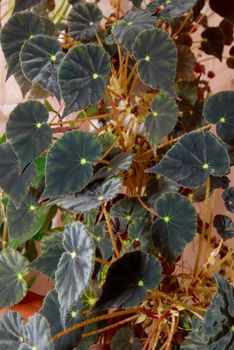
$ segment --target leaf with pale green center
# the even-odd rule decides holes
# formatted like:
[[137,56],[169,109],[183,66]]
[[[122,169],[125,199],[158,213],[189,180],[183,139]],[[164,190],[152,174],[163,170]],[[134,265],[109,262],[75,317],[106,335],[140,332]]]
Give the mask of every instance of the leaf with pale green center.
[[96,162],[101,156],[101,146],[97,138],[93,134],[79,131],[72,131],[66,133],[57,141],[53,145],[49,150],[47,155],[45,176],[46,186],[42,197],[45,198],[66,195],[80,191],[88,185],[93,175],[93,169],[92,164]]
[[142,349],[142,345],[140,339],[135,337],[135,335],[133,329],[129,327],[124,327],[122,328],[116,332],[112,340],[111,346],[111,350],[123,350],[121,349],[128,350],[140,350]]
[[135,10],[131,10],[113,26],[112,33],[116,42],[123,45],[130,51],[132,50],[132,46],[138,34],[147,29],[151,29],[155,27],[156,22],[156,18],[152,16],[146,11],[142,9]]
[[[61,317],[60,310],[60,304],[58,300],[58,295],[55,289],[49,292],[44,300],[42,308],[40,309],[40,313],[46,318],[49,324],[52,336],[64,330],[64,325]],[[73,349],[80,341],[82,333],[82,329],[77,329],[58,339],[54,341],[55,350]],[[81,321],[82,319],[79,312],[75,311],[71,315],[71,321],[69,325],[65,325],[68,327],[72,325]]]
[[26,101],[28,102],[21,103],[17,105],[10,115],[7,123],[6,130],[7,139],[12,146],[19,159],[20,165],[20,170],[22,171],[24,167],[41,154],[51,142],[52,138],[52,133],[50,128],[47,123],[49,117],[48,112],[44,105],[37,101]]
[[125,222],[129,222],[133,221],[138,218],[147,216],[147,211],[143,208],[137,199],[133,197],[134,198],[127,198],[121,199],[118,201],[111,207],[110,214],[112,218],[117,217],[124,220]]
[[110,72],[110,57],[106,51],[105,51],[97,45],[91,44],[87,44],[83,45],[79,45],[71,49],[63,60],[59,72],[59,80],[62,96],[65,102],[64,117],[74,111],[80,110],[90,105],[95,104],[101,100],[104,94],[105,88],[106,88],[107,78]]
[[29,192],[24,198],[19,208],[16,208],[14,202],[10,200],[8,203],[6,215],[7,215],[8,226],[9,236],[9,242],[11,247],[16,248],[23,244],[37,234],[45,222],[48,216],[48,208],[44,205],[39,205],[36,198],[35,193]]
[[57,205],[63,208],[71,211],[75,213],[85,213],[96,208],[109,201],[113,199],[119,192],[121,188],[122,184],[121,179],[117,178],[113,178],[105,181],[101,183],[96,183],[79,193],[72,195],[65,196],[60,198],[51,199],[49,203],[51,205]]
[[8,248],[0,253],[0,283],[1,287],[0,292],[0,308],[7,306],[11,306],[16,304],[20,302],[25,296],[27,292],[27,284],[23,277],[29,273],[28,264],[28,260],[24,258],[22,254],[10,248]]
[[27,193],[30,185],[32,181],[36,174],[35,166],[32,164],[30,164],[20,173],[19,161],[12,147],[9,143],[4,143],[0,145],[0,186],[3,190],[14,202],[17,208],[19,207],[24,197]]
[[94,3],[76,3],[73,7],[69,13],[68,18],[68,34],[73,38],[79,40],[88,40],[92,38],[95,34],[101,21],[103,16],[101,11],[98,6]]
[[200,186],[205,183],[207,179],[210,175],[215,176],[223,176],[229,171],[230,163],[229,157],[226,149],[215,136],[208,132],[198,132],[191,132],[185,135],[169,150],[161,161],[155,166],[147,170],[147,172],[157,173],[178,182],[182,187],[194,188]]
[[62,242],[62,234],[51,234],[43,239],[41,242],[41,246],[42,252],[40,256],[30,264],[30,268],[36,269],[45,275],[50,279],[54,279],[58,264],[61,257],[64,252],[64,248]]
[[[152,13],[157,13],[160,18],[165,18],[169,19],[175,17],[180,16],[184,13],[189,11],[195,5],[197,0],[153,0],[148,4],[147,9]],[[157,8],[159,10],[156,12]]]
[[154,245],[159,251],[162,256],[169,261],[175,260],[177,256],[181,254],[186,244],[192,241],[196,233],[197,224],[195,208],[191,204],[187,198],[176,193],[166,193],[157,200],[156,205],[156,210],[159,217],[154,222],[151,228],[151,232]]
[[7,311],[1,315],[0,318],[0,346],[1,350],[18,350],[21,343],[25,336],[24,324],[23,317],[18,313],[10,311]]
[[29,318],[28,322],[25,326],[25,337],[24,342],[19,348],[19,350],[53,350],[55,349],[51,337],[49,325],[45,317],[39,314],[35,314],[35,315]]
[[138,35],[133,46],[133,54],[135,58],[138,63],[137,71],[141,81],[145,84],[155,89],[161,89],[175,95],[174,86],[176,70],[177,56],[176,47],[174,43],[171,39],[168,34],[158,29],[152,29],[144,31]]
[[146,118],[144,123],[147,135],[149,140],[152,147],[156,147],[162,139],[164,137],[168,135],[174,128],[177,122],[179,114],[179,110],[177,105],[174,99],[167,93],[163,91],[157,94],[151,103],[151,112]]
[[30,12],[24,12],[20,13],[17,13],[10,17],[8,21],[2,29],[1,34],[1,46],[8,65],[8,69],[7,78],[21,69],[20,65],[19,56],[20,51],[24,41],[28,39],[34,35],[41,34],[45,34],[45,29],[44,24],[41,18],[34,14]]
[[66,227],[64,233],[63,243],[65,250],[60,259],[57,270],[55,275],[56,287],[61,308],[65,314],[64,310],[69,310],[75,302],[77,302],[88,285],[93,270],[94,260],[94,244],[85,227],[81,222],[75,222],[74,223]]
[[207,121],[213,124],[216,124],[216,131],[218,135],[221,139],[223,141],[229,145],[234,145],[234,91],[222,91],[224,92],[219,92],[215,94],[208,98],[208,99],[205,103],[203,110],[203,114]]
[[64,57],[64,54],[61,50],[61,45],[59,41],[50,37],[42,35],[37,35],[25,41],[21,49],[20,56],[21,67],[24,74],[28,80],[32,82],[37,83],[50,92],[55,95],[59,101],[61,97],[60,89],[58,81],[58,74],[61,62]]
[[127,308],[135,306],[141,302],[146,298],[147,291],[155,288],[159,285],[161,278],[161,269],[160,265],[154,256],[148,255],[140,251],[134,251],[136,252],[127,253],[113,263],[108,270],[106,278],[100,298],[95,305],[94,309],[99,309],[113,307],[120,307]]

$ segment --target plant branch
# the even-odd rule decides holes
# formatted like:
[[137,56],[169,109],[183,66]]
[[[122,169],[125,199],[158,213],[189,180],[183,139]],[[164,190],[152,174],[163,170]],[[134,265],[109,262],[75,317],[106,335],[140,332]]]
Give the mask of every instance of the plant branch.
[[56,334],[52,337],[53,342],[54,341],[71,332],[75,330],[93,323],[121,316],[133,313],[138,313],[143,311],[143,309],[141,308],[132,308],[132,309],[120,311],[112,312],[112,313],[99,316],[80,322]]
[[195,265],[194,272],[194,276],[196,276],[198,271],[199,264],[201,256],[203,242],[204,240],[206,229],[206,222],[208,210],[209,203],[210,189],[210,177],[208,177],[206,184],[206,190],[204,206],[203,217],[202,227],[202,231],[199,237],[198,248]]
[[119,253],[116,243],[112,228],[112,227],[109,215],[106,209],[105,205],[102,206],[103,210],[103,211],[105,218],[107,226],[108,232],[110,236],[112,244],[116,257],[119,257]]

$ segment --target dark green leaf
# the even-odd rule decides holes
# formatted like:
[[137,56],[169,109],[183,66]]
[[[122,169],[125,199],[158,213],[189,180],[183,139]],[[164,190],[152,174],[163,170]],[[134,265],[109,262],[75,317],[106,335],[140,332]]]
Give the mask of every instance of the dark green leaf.
[[5,143],[0,145],[0,186],[3,190],[14,202],[17,208],[19,207],[23,199],[26,194],[31,183],[33,179],[36,174],[35,168],[33,164],[28,165],[21,174],[20,171],[19,161],[13,149],[9,143]]
[[7,207],[7,215],[9,235],[9,240],[11,245],[15,248],[21,245],[34,236],[43,224],[44,221],[47,214],[44,207],[39,208],[35,195],[30,191],[24,198],[19,208],[17,209],[14,204],[14,202],[10,200]]
[[54,350],[54,346],[52,341],[48,322],[46,321],[45,317],[39,314],[35,314],[34,316],[30,317],[28,322],[25,327],[25,337],[24,342],[19,348],[19,350],[50,350]]
[[153,242],[152,241],[150,229],[151,227],[151,221],[145,218],[136,218],[133,222],[129,224],[128,231],[128,237],[131,241],[131,247],[135,249],[139,249],[144,252],[147,253],[152,253]]
[[[64,330],[64,326],[63,322],[61,318],[60,309],[60,304],[58,300],[58,295],[55,289],[51,290],[44,300],[43,305],[40,312],[47,320],[49,324],[52,336]],[[59,350],[72,349],[79,343],[81,337],[82,331],[80,328],[62,337],[54,342],[55,350]],[[81,316],[78,314],[72,313],[73,317],[72,318],[73,324],[81,321]]]
[[92,164],[98,160],[101,155],[101,146],[97,138],[90,133],[78,131],[73,131],[65,133],[58,141],[56,141],[48,152],[46,163],[46,187],[42,197],[45,198],[66,195],[80,191],[88,185],[93,175],[93,169]]
[[184,187],[194,188],[200,186],[205,183],[207,179],[210,175],[217,176],[223,176],[228,172],[230,164],[228,153],[225,148],[218,140],[215,136],[208,132],[192,132],[183,136],[166,154],[159,164],[152,168],[147,170],[149,172],[157,173],[161,175],[166,176],[177,182]]
[[22,94],[24,98],[28,92],[29,92],[32,87],[32,83],[26,79],[26,78],[21,69],[18,70],[18,71],[14,73],[14,77],[20,88]]
[[153,0],[148,4],[147,9],[152,13],[157,13],[159,17],[166,18],[171,18],[179,16],[188,11],[194,6],[197,0]]
[[92,3],[78,3],[73,6],[68,16],[68,32],[71,37],[78,40],[89,40],[94,36],[98,29],[99,24],[102,19],[102,12],[96,4]]
[[203,40],[202,41],[200,49],[206,53],[206,54],[215,56],[216,57],[221,61],[222,61],[222,56],[224,47],[225,39],[223,31],[218,27],[209,27],[203,31],[201,35]]
[[62,96],[65,102],[65,108],[64,115],[68,115],[70,113],[84,108],[92,104],[96,104],[103,96],[106,86],[106,80],[110,71],[110,58],[107,52],[98,46],[93,44],[86,44],[77,46],[70,50],[66,57],[64,59],[60,67],[59,76],[59,80]]
[[36,269],[48,277],[48,278],[53,279],[55,278],[55,273],[57,269],[58,264],[61,257],[64,252],[64,248],[62,242],[62,235],[60,234],[51,234],[51,235],[42,240],[41,245],[42,250],[42,254],[34,261],[30,264],[30,268]]
[[150,29],[143,32],[139,34],[133,46],[133,54],[138,63],[138,73],[140,78],[145,84],[155,88],[164,90],[174,95],[174,88],[173,86],[175,78],[177,57],[175,44],[170,38],[167,33],[157,29]]
[[167,136],[174,128],[176,124],[179,114],[179,110],[177,105],[174,99],[167,93],[163,91],[157,94],[151,103],[150,108],[151,108],[151,112],[147,117],[144,124],[150,143],[153,147],[157,146],[164,136]]
[[15,4],[13,12],[18,12],[23,11],[35,5],[36,5],[42,1],[43,0],[15,0]]
[[127,171],[131,165],[133,159],[132,155],[126,152],[125,152],[118,154],[109,162],[108,166],[105,166],[101,168],[95,173],[93,177],[92,182],[97,180],[110,178],[118,174],[118,172],[123,171]]
[[132,49],[132,47],[137,36],[143,31],[147,29],[151,29],[155,27],[156,18],[152,16],[146,11],[142,9],[135,10],[131,10],[120,20],[115,24],[112,30],[112,35],[113,33],[114,38],[118,43],[124,45],[130,52]]
[[111,346],[111,350],[140,350],[142,349],[142,345],[140,339],[135,337],[133,329],[129,327],[125,327],[123,328],[122,328],[116,332],[112,340]]
[[102,223],[100,224],[94,228],[93,236],[95,245],[99,250],[104,260],[108,260],[113,254],[113,248],[112,243],[110,237],[106,235],[106,231],[105,228],[104,223]]
[[50,128],[47,123],[49,117],[47,109],[45,108],[43,104],[37,101],[27,101],[27,102],[18,104],[15,109],[11,112],[6,128],[6,132],[7,138],[17,155],[19,159],[20,165],[21,170],[29,163],[34,159],[40,155],[50,143],[52,139],[52,133]]
[[18,350],[21,342],[25,338],[24,323],[22,316],[18,313],[10,311],[7,311],[0,316],[0,344],[1,350]]
[[221,139],[223,141],[229,145],[234,145],[234,91],[222,91],[224,92],[219,92],[211,96],[206,102],[203,110],[203,114],[207,121],[211,123],[216,124],[216,131],[218,135]]
[[79,222],[75,222],[65,228],[63,242],[65,250],[60,259],[55,277],[56,283],[56,289],[58,293],[58,298],[62,309],[68,311],[72,306],[81,296],[88,284],[93,270],[94,258],[94,243],[88,234],[84,225]]
[[222,198],[223,198],[226,209],[231,212],[234,213],[234,187],[231,187],[227,189],[222,193]]
[[196,233],[197,224],[196,219],[196,212],[194,207],[192,206],[187,198],[176,193],[166,193],[156,201],[156,210],[159,217],[154,222],[151,229],[153,242],[155,246],[159,251],[163,257],[169,261],[175,260],[177,256],[181,254],[186,244],[192,241]]
[[41,35],[37,35],[25,41],[23,45],[20,53],[20,57],[21,67],[23,72],[27,79],[32,82],[40,84],[44,89],[50,92],[55,95],[58,100],[61,100],[61,95],[58,80],[58,73],[61,62],[65,54],[61,50],[61,45],[59,41],[50,37]]
[[203,328],[205,333],[208,338],[207,344],[211,345],[211,349],[234,350],[234,334],[233,330],[234,318],[234,293],[233,286],[226,281],[222,276],[216,274],[217,290],[214,296],[208,309],[204,319],[204,324]]
[[193,53],[189,47],[185,45],[179,45],[178,47],[177,45],[178,55],[177,62],[176,79],[179,80],[183,80],[188,81],[192,80],[194,70],[196,62],[196,59]]
[[8,248],[0,253],[0,283],[1,287],[0,292],[0,308],[7,306],[11,306],[16,304],[20,302],[25,296],[27,292],[27,284],[24,278],[29,272],[28,266],[28,262],[19,252],[14,250],[10,248]]
[[176,84],[175,89],[177,95],[183,100],[188,103],[192,106],[194,106],[198,96],[198,80],[194,80],[192,81],[181,81]]
[[224,33],[225,41],[225,45],[229,46],[230,45],[232,44],[233,40],[233,29],[234,31],[233,24],[228,20],[224,19],[220,22],[219,26],[223,32]]
[[217,215],[215,215],[213,223],[213,225],[216,229],[218,233],[224,241],[231,238],[234,237],[234,224],[231,218],[227,216],[219,214]]
[[111,207],[110,214],[112,218],[117,217],[124,220],[126,222],[130,222],[137,218],[141,217],[145,217],[147,214],[146,210],[144,209],[136,198],[125,198],[123,199],[122,199],[117,202]]
[[132,2],[132,4],[136,7],[140,7],[142,2],[142,0],[130,0],[128,1]]
[[146,297],[147,291],[155,288],[159,285],[161,277],[161,269],[160,265],[154,256],[147,255],[140,251],[134,251],[136,252],[127,253],[113,263],[108,270],[106,280],[104,284],[101,296],[95,305],[95,309],[114,307],[119,307],[128,308],[136,305],[143,301]]
[[160,176],[161,175],[156,175],[155,177],[151,178],[149,182],[148,181],[146,189],[147,197],[147,201],[151,207],[155,208],[156,200],[163,194],[169,192],[178,192],[180,187],[177,183],[173,181],[168,178]]
[[44,34],[45,29],[41,18],[30,12],[24,12],[22,13],[17,13],[10,17],[8,21],[2,29],[1,34],[1,46],[6,59],[8,65],[8,69],[7,78],[8,78],[14,73],[20,70],[19,54],[24,41],[37,34]]
[[217,13],[222,17],[226,18],[231,21],[230,22],[234,23],[234,7],[232,2],[229,1],[231,0],[222,0],[224,1],[216,0],[210,0],[209,2],[212,10]]
[[63,208],[71,211],[75,213],[84,213],[94,209],[107,202],[114,198],[119,192],[122,185],[122,181],[118,178],[112,178],[100,183],[95,184],[91,186],[79,193],[72,195],[70,195],[55,199],[50,201],[50,206],[55,204]]

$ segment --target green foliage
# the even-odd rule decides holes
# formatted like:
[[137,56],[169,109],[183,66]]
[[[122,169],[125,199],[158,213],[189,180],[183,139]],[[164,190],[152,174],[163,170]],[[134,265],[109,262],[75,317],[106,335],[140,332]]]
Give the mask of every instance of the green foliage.
[[[127,13],[123,1],[108,1],[112,11],[101,8],[99,1],[68,0],[15,0],[1,16],[4,22],[1,32],[1,44],[7,67],[6,77],[15,78],[25,99],[11,111],[3,134],[0,141],[0,309],[20,303],[37,278],[36,271],[45,275],[54,285],[45,298],[41,310],[25,324],[20,314],[9,311],[0,316],[0,350],[86,350],[97,343],[113,350],[151,348],[197,350],[234,350],[233,321],[233,288],[225,278],[233,279],[231,239],[234,235],[234,225],[231,217],[213,212],[217,208],[215,200],[221,188],[225,207],[229,212],[234,213],[234,187],[230,187],[229,173],[234,163],[234,92],[222,91],[212,95],[209,79],[215,79],[215,72],[206,70],[206,60],[212,58],[223,59],[224,47],[228,46],[227,66],[233,69],[233,10],[229,0],[196,0],[129,0]],[[206,12],[209,7],[223,18],[215,28]],[[211,302],[214,285],[213,274],[217,270],[225,277],[217,276],[218,289]],[[189,259],[185,247],[191,241],[196,259]],[[216,125],[216,134],[212,133],[211,123]],[[203,52],[211,56],[203,59]]]

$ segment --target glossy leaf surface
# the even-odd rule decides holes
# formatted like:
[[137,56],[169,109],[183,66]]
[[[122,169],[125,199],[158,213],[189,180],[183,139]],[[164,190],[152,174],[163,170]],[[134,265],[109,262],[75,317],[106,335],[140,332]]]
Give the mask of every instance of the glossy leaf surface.
[[77,2],[73,7],[70,12],[68,16],[68,32],[71,37],[78,40],[89,40],[94,36],[98,29],[99,24],[102,19],[102,13],[98,6],[94,3],[81,3]]
[[113,307],[119,307],[128,308],[136,305],[143,301],[146,297],[147,291],[156,288],[160,282],[161,276],[161,269],[160,265],[154,256],[147,255],[139,251],[134,251],[136,252],[127,253],[113,263],[108,270],[107,275],[100,298],[95,305],[95,309]]
[[234,91],[222,91],[224,92],[219,92],[209,97],[204,106],[203,114],[207,121],[213,124],[216,124],[216,130],[218,135],[221,139],[223,141],[229,145],[234,145]]
[[59,73],[59,80],[62,96],[65,102],[65,109],[63,114],[66,115],[77,110],[80,110],[90,105],[97,103],[103,96],[106,86],[106,81],[110,71],[110,58],[107,52],[106,52],[97,45],[91,44],[84,45],[80,45],[72,48],[62,62]]
[[25,259],[21,253],[10,248],[8,248],[0,253],[0,282],[1,286],[0,293],[0,307],[2,308],[6,306],[10,306],[14,305],[18,303],[23,299],[27,292],[27,284],[24,278],[29,272],[27,259]]
[[228,153],[225,148],[218,140],[215,136],[208,132],[192,132],[185,135],[169,150],[161,161],[154,167],[148,170],[148,172],[157,173],[178,182],[182,187],[194,188],[200,186],[205,183],[209,175],[218,176],[223,176],[228,172],[230,164]]
[[140,78],[143,83],[150,86],[150,87],[164,90],[174,95],[174,87],[173,87],[175,78],[177,57],[176,49],[175,45],[168,35],[164,32],[160,30],[156,29],[149,29],[151,30],[146,30],[138,35],[135,42],[133,46],[133,54],[138,63],[138,67],[137,70]]
[[43,194],[43,198],[59,196],[77,192],[82,190],[90,181],[93,175],[93,169],[92,164],[98,160],[101,155],[101,146],[97,138],[90,133],[78,131],[73,131],[65,133],[58,141],[56,141],[50,149],[47,155],[46,166],[46,187]]
[[58,80],[58,73],[60,65],[65,54],[61,50],[61,45],[59,41],[50,37],[41,35],[38,35],[25,41],[22,47],[20,54],[21,67],[23,72],[27,79],[32,82],[40,84],[44,89],[52,93],[59,100],[61,99],[61,95]]
[[33,164],[28,165],[21,174],[20,171],[19,161],[12,147],[9,143],[4,143],[0,145],[0,186],[3,190],[14,202],[17,208],[19,207],[24,197],[28,191],[29,186],[33,179],[36,174],[35,168]]
[[154,222],[151,229],[152,237],[154,245],[159,251],[163,257],[169,261],[175,260],[177,256],[181,254],[186,244],[192,241],[196,233],[197,222],[196,219],[196,211],[187,198],[175,193],[166,193],[157,200],[156,205],[156,210],[159,217]]
[[164,18],[171,18],[179,16],[188,11],[195,5],[196,1],[197,0],[174,0],[170,1],[166,0],[152,0],[147,7],[150,12],[153,13],[158,13],[158,16]]
[[167,93],[162,91],[158,94],[157,94],[151,103],[150,108],[151,106],[151,113],[147,117],[144,123],[147,135],[151,145],[154,147],[158,145],[158,144],[164,136],[166,136],[172,131],[176,124],[178,118],[179,112],[178,106],[173,98]]
[[50,128],[47,123],[49,117],[47,109],[45,108],[43,104],[37,101],[28,101],[23,103],[18,104],[15,108],[11,113],[8,120],[6,128],[7,139],[12,146],[17,155],[19,159],[21,171],[24,167],[41,154],[50,143],[52,139],[52,133]]

